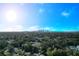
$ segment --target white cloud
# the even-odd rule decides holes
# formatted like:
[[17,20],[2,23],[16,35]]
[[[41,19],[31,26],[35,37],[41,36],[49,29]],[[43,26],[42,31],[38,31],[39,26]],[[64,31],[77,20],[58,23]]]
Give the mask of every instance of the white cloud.
[[52,27],[45,27],[35,26],[31,26],[33,27],[28,27],[26,31],[33,31],[44,30],[54,31],[57,30]]
[[0,31],[10,32],[19,31],[23,31],[23,27],[20,25],[16,25],[12,26],[5,26],[2,28],[0,28]]
[[42,9],[41,7],[39,10],[39,13],[43,13],[44,11],[43,7]]
[[71,13],[65,11],[60,14],[63,16],[69,16],[70,14]]
[[52,27],[44,27],[44,30],[55,31],[56,31],[56,29]]
[[29,27],[25,30],[28,31],[38,31],[40,29],[39,26],[32,26],[30,27]]
[[0,27],[0,31],[9,32],[22,31],[35,31],[42,30],[55,31],[56,29],[52,27],[41,27],[36,25],[34,26],[26,27],[28,26],[25,27],[21,25],[3,25],[1,26]]

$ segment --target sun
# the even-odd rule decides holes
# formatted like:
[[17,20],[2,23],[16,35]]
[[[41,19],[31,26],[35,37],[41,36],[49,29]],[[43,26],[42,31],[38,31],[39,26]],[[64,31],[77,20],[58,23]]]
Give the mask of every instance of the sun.
[[16,16],[16,11],[12,10],[8,10],[8,12],[7,10],[5,16],[7,21],[9,22],[13,22],[16,21],[17,15]]

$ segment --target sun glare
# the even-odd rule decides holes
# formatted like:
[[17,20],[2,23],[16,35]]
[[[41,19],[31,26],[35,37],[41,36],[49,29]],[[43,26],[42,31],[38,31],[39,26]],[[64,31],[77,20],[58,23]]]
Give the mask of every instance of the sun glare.
[[13,22],[16,21],[16,17],[17,19],[16,15],[17,16],[15,11],[14,10],[10,10],[8,11],[7,11],[5,16],[7,21],[9,22]]

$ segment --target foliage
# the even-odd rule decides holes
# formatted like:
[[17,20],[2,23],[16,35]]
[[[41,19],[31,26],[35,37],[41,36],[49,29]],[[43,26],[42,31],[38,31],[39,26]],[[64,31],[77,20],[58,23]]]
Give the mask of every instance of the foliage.
[[54,32],[38,31],[36,32],[0,32],[0,56],[79,56],[79,47],[78,49],[79,43],[79,32]]

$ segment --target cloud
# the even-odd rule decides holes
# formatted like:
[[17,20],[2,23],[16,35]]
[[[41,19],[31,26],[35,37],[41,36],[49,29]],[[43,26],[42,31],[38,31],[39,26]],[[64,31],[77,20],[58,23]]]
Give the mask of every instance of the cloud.
[[23,31],[32,31],[45,30],[52,31],[56,31],[56,29],[52,27],[41,27],[37,25],[26,27],[28,26],[24,27],[23,25],[3,25],[1,26],[0,24],[0,31],[4,32],[2,31],[6,32],[10,32]]
[[5,26],[2,28],[0,28],[0,31],[10,32],[19,31],[23,31],[23,29],[22,25],[16,25],[12,26]]
[[40,30],[40,27],[38,26],[36,26],[24,27],[21,25],[15,25],[11,26],[13,25],[9,26],[8,25],[1,27],[0,25],[0,31],[9,32],[22,31],[36,31]]
[[38,26],[32,26],[30,27],[29,27],[25,30],[28,31],[37,31],[41,28]]
[[44,11],[43,7],[42,9],[41,7],[39,10],[39,13],[43,13]]
[[44,30],[55,31],[56,31],[56,29],[52,27],[44,27]]
[[44,30],[53,31],[57,30],[52,27],[43,27],[37,26],[33,26],[31,27],[27,27],[29,28],[25,31],[33,31]]
[[63,16],[69,16],[70,14],[71,13],[65,11],[60,14]]

